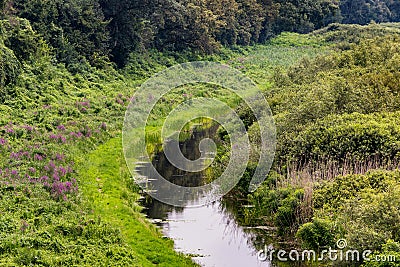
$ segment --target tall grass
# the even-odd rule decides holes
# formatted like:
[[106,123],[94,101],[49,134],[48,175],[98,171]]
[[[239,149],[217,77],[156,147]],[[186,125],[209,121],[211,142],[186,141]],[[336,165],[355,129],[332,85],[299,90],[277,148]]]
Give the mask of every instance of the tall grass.
[[277,171],[285,178],[279,181],[278,186],[282,187],[293,186],[297,186],[301,187],[308,186],[312,184],[324,181],[332,181],[338,176],[344,176],[354,174],[364,174],[372,170],[382,169],[389,170],[395,170],[400,168],[400,159],[396,158],[391,159],[377,155],[371,156],[363,160],[356,160],[348,154],[341,163],[336,160],[326,157],[310,162],[295,161],[278,164]]

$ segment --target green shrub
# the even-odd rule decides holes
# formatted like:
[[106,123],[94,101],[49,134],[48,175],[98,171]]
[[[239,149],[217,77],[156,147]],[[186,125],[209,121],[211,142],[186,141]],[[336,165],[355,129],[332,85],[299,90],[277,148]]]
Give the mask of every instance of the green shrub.
[[249,214],[247,215],[253,218],[252,224],[274,224],[278,229],[278,235],[287,235],[287,236],[296,231],[298,226],[302,223],[303,218],[301,215],[301,206],[304,194],[304,189],[297,189],[289,187],[287,188],[274,188],[276,187],[271,185],[277,181],[273,174],[256,192],[249,196],[249,203],[254,206]]
[[315,217],[312,222],[306,223],[300,226],[298,232],[297,230],[296,236],[301,242],[303,246],[309,249],[313,249],[317,251],[324,247],[333,246],[335,241],[334,238],[335,236],[333,227],[333,223],[327,220],[320,219]]
[[326,206],[336,208],[341,207],[344,203],[347,200],[360,197],[361,191],[371,189],[380,192],[384,192],[389,186],[400,182],[400,172],[398,171],[375,170],[369,172],[364,175],[354,175],[338,176],[332,181],[327,181],[316,185],[314,190],[313,197],[314,206],[317,210]]
[[386,243],[382,245],[382,249],[380,253],[376,253],[370,256],[371,261],[368,261],[363,264],[364,267],[399,267],[400,265],[400,243],[394,241],[390,239],[386,242]]
[[4,43],[8,48],[12,49],[16,57],[21,61],[30,61],[42,57],[46,57],[47,54],[49,54],[49,49],[41,37],[33,30],[29,21],[25,19],[17,18],[11,18],[8,20],[0,20],[0,30]]
[[399,89],[400,75],[398,71],[400,64],[400,48],[397,35],[386,33],[385,37],[378,37],[372,40],[364,39],[357,44],[352,45],[344,51],[331,52],[324,55],[320,55],[316,58],[303,60],[285,72],[275,76],[275,83],[268,96],[273,104],[273,110],[277,117],[278,131],[295,133],[309,124],[332,114],[356,113],[368,114],[382,112],[392,112],[400,109]]
[[288,136],[280,147],[279,156],[285,158],[294,158],[304,162],[314,161],[326,159],[330,159],[338,162],[342,162],[346,160],[356,160],[360,161],[378,158],[382,161],[386,159],[392,160],[400,156],[400,112],[387,113],[384,112],[365,115],[356,113],[355,114],[332,115],[326,117],[311,124],[292,139]]
[[400,242],[400,227],[398,223],[400,219],[400,171],[388,171],[379,170],[375,171],[371,171],[364,175],[357,175],[339,176],[333,181],[323,183],[317,186],[314,191],[315,218],[329,218],[334,224],[338,226],[338,234],[346,239],[350,247],[360,249],[366,249],[379,252],[382,246],[389,238],[396,242]]
[[21,65],[20,63],[14,54],[14,52],[2,44],[0,46],[0,102],[2,102],[1,100],[5,98],[6,93],[4,87],[10,85],[14,85],[16,82],[18,77],[21,72]]
[[285,197],[281,199],[275,214],[274,218],[275,224],[278,228],[278,233],[281,235],[286,235],[290,233],[296,232],[297,228],[301,222],[302,217],[301,216],[301,212],[300,208],[303,196],[304,196],[304,189],[298,189],[291,192]]

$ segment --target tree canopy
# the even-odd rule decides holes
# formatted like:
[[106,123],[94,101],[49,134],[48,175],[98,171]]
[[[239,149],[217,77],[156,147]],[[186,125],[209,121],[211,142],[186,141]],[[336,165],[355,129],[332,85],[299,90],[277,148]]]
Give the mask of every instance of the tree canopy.
[[120,66],[124,65],[132,52],[139,52],[149,48],[158,50],[179,51],[188,50],[209,53],[216,51],[219,46],[246,45],[263,42],[284,31],[306,33],[323,27],[333,22],[366,24],[372,21],[379,22],[400,21],[400,2],[392,0],[287,0],[146,0],[142,1],[134,0],[56,0],[52,1],[44,0],[1,0],[2,18],[21,17],[30,21],[33,28],[56,50],[58,60],[68,65],[82,61],[93,63],[100,57],[108,57]]

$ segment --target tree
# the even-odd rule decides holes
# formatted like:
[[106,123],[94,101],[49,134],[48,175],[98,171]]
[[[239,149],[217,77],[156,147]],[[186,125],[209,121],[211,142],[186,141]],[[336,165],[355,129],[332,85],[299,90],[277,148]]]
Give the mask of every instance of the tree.
[[27,19],[31,22],[33,29],[42,35],[46,41],[56,49],[57,58],[62,62],[69,64],[76,63],[82,59],[86,59],[90,61],[97,55],[108,56],[108,39],[107,24],[104,19],[104,17],[97,0],[55,0],[51,1],[41,0],[32,0],[28,1],[20,0],[13,0],[13,5],[16,10],[16,15]]
[[391,16],[390,15],[390,20],[394,22],[399,22],[400,20],[400,1],[396,0],[384,0],[384,3],[385,1],[387,7],[389,8]]
[[129,54],[140,49],[150,47],[153,41],[153,29],[157,27],[159,23],[150,21],[157,7],[162,6],[161,1],[155,0],[145,0],[141,1],[137,0],[100,0],[100,4],[106,20],[109,21],[108,28],[111,38],[109,44],[113,61],[122,66],[126,63],[129,57]]
[[341,0],[340,5],[341,13],[343,17],[343,23],[360,24],[369,24],[372,20],[376,22],[386,22],[391,20],[391,12],[385,2],[380,0]]
[[276,3],[279,3],[279,13],[274,25],[274,32],[277,33],[284,31],[288,31],[302,33],[306,33],[325,26],[334,21],[339,17],[337,15],[339,8],[336,1],[330,0],[306,0],[302,1],[292,0],[287,1],[285,0],[276,0]]
[[234,0],[218,0],[214,1],[207,1],[207,8],[213,12],[217,19],[219,27],[215,34],[215,39],[219,41],[222,45],[233,45],[237,44],[238,40],[238,32],[239,24],[237,20],[237,16],[239,13],[239,4]]
[[216,33],[220,27],[221,23],[217,16],[211,10],[207,8],[207,0],[181,0],[179,1],[171,0],[166,2],[158,13],[160,15],[158,18],[159,25],[157,28],[155,36],[155,47],[162,50],[168,50],[181,51],[190,49],[193,50],[198,50],[204,53],[210,53],[216,51],[218,44],[217,40],[215,39]]
[[274,28],[274,26],[278,17],[279,13],[280,5],[279,3],[274,2],[274,0],[258,0],[261,5],[264,11],[264,18],[262,30],[261,29],[259,40],[260,42],[264,42],[269,39],[275,35]]
[[262,24],[264,20],[263,7],[255,0],[236,0],[239,4],[239,11],[237,16],[237,20],[239,25],[239,29],[238,44],[241,45],[248,45],[257,42],[259,38],[262,28]]

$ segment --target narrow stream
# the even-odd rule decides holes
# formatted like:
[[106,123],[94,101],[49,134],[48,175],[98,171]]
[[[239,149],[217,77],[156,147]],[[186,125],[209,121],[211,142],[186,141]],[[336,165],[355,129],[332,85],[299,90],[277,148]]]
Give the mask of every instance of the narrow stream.
[[[230,203],[229,207],[221,200],[217,201],[210,205],[197,208],[178,208],[167,205],[147,197],[143,202],[146,215],[162,228],[164,235],[175,241],[175,250],[192,256],[193,260],[202,266],[211,267],[220,267],[224,266],[235,267],[245,267],[272,266],[269,262],[262,262],[257,259],[257,249],[253,246],[257,237],[255,232],[249,229],[240,226],[234,219],[233,211],[236,205],[242,205],[239,203]],[[153,164],[161,175],[170,181],[179,185],[190,186],[198,186],[204,184],[205,177],[204,173],[187,173],[177,169],[172,165],[168,161],[163,153],[159,153],[154,157]],[[189,159],[193,160],[200,157],[200,153],[198,147],[199,142],[204,138],[213,138],[213,133],[209,131],[193,132],[190,139],[180,145],[183,154]],[[151,175],[144,170],[143,174],[151,177]]]

